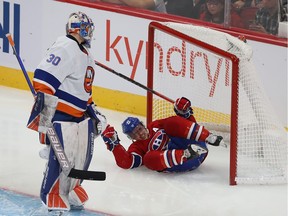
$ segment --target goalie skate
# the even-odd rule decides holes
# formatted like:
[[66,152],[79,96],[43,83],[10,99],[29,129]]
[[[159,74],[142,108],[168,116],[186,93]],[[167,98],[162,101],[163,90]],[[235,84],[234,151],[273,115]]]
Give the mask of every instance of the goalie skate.
[[48,210],[48,216],[64,216],[65,212],[66,211],[58,210]]

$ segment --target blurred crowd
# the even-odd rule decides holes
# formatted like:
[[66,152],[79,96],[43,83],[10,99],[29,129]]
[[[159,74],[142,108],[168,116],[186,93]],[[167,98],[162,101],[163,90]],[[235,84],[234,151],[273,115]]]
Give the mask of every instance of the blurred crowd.
[[220,25],[224,27],[231,27],[242,28],[263,33],[274,35],[278,35],[279,26],[279,22],[287,22],[287,0],[91,0],[91,2],[103,2],[121,5],[143,9],[147,9],[163,13],[171,14],[183,17],[201,20]]

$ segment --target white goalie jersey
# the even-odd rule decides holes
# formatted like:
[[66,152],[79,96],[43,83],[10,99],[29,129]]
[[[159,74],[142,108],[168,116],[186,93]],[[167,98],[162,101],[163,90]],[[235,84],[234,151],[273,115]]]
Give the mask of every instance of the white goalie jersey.
[[94,65],[95,66],[93,58],[87,49],[83,46],[78,44],[78,43],[72,36],[65,36],[59,37],[53,45],[47,52],[46,56],[40,63],[35,71],[33,82],[34,87],[36,91],[39,91],[57,96],[59,99],[57,110],[61,111],[75,117],[81,117],[85,111],[88,103],[89,105],[92,101],[92,85],[95,73]]

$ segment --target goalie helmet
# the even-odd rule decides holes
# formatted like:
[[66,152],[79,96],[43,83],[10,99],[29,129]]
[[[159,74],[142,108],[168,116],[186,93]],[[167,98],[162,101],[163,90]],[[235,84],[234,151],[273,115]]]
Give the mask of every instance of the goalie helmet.
[[75,12],[70,15],[68,21],[66,25],[66,32],[67,34],[72,33],[76,33],[80,35],[84,40],[84,41],[83,45],[90,49],[91,45],[91,39],[93,35],[94,28],[94,24],[93,22],[85,13],[81,12]]

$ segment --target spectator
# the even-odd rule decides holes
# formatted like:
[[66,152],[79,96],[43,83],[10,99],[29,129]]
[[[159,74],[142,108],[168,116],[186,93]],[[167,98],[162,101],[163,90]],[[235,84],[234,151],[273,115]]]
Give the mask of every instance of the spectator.
[[288,11],[288,7],[287,0],[282,0],[281,3],[280,7],[281,9],[280,8],[281,12],[281,16],[280,20],[281,22],[286,21],[287,21]]
[[263,6],[262,0],[252,0],[251,5],[249,6],[253,7],[262,8]]
[[235,10],[239,11],[243,8],[245,7],[249,7],[251,6],[251,2],[253,1],[250,0],[232,0],[232,5]]
[[[225,10],[224,12],[225,6],[225,0],[206,0],[205,9],[200,15],[200,19],[205,21],[214,23],[219,24],[223,24],[224,22],[224,16]],[[230,16],[231,20],[230,25],[234,27],[244,28],[242,27],[244,27],[243,22],[242,22],[240,17],[237,12],[233,9],[230,12]]]
[[165,2],[167,13],[170,14],[186,17],[190,18],[199,19],[201,11],[201,10],[204,6],[205,0],[194,0],[196,1],[190,0],[164,0]]
[[262,0],[263,7],[259,9],[256,13],[255,21],[249,25],[249,29],[255,31],[270,34],[276,35],[278,33],[279,21],[279,9],[278,0]]
[[237,11],[240,11],[245,8],[254,7],[261,8],[262,6],[262,0],[232,0],[232,4],[233,8]]
[[166,13],[166,9],[165,5],[164,0],[101,0],[101,2],[113,3],[114,4],[123,5],[137,8],[144,9],[152,10],[164,13]]

